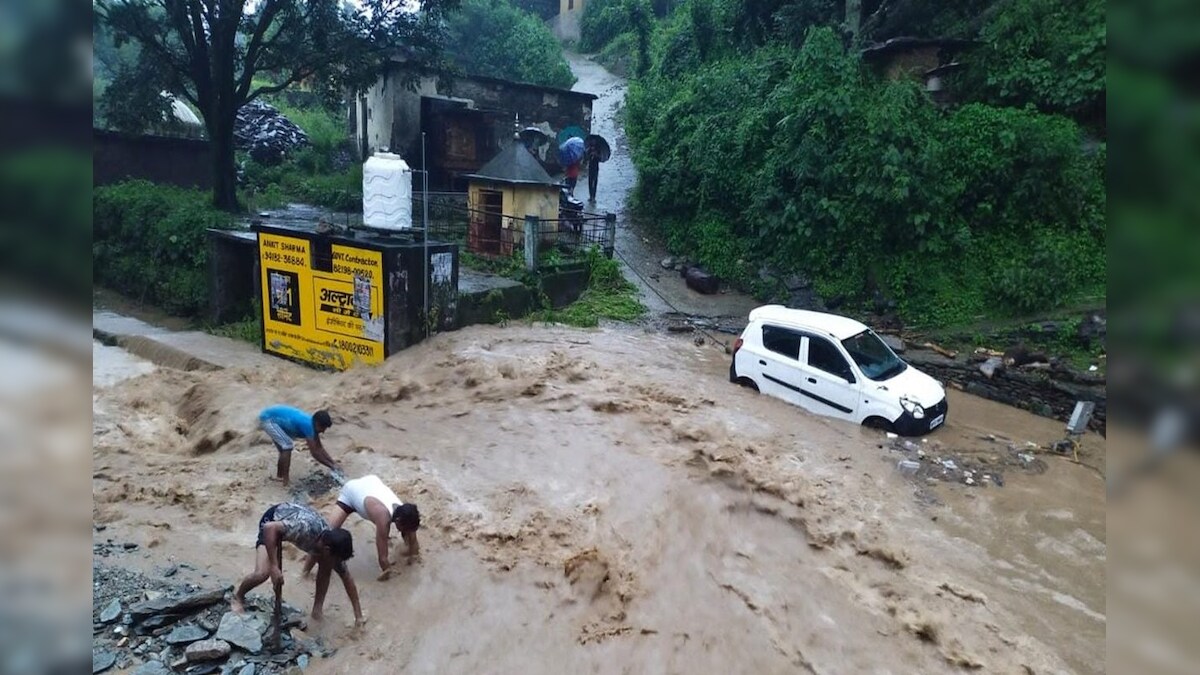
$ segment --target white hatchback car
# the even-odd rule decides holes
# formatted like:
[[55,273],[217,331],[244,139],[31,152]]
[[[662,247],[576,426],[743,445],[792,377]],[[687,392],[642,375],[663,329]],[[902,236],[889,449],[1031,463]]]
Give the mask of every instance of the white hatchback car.
[[945,423],[948,406],[945,391],[939,382],[904,362],[866,325],[846,317],[767,304],[749,313],[749,323],[735,343],[730,371],[730,380],[784,400],[816,413],[888,430],[908,437],[930,432]]

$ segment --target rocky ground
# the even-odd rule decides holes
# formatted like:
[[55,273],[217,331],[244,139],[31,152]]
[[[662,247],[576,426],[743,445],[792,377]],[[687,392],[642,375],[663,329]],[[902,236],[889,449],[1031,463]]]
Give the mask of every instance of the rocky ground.
[[[330,657],[337,651],[304,634],[304,612],[284,603],[278,644],[274,644],[273,611],[264,601],[249,606],[246,614],[234,614],[228,610],[228,598],[231,588],[188,564],[172,564],[143,573],[121,565],[120,554],[137,550],[138,544],[106,542],[94,544],[93,585],[93,673],[124,669],[139,675],[157,675],[175,672],[199,675],[212,673],[246,675],[296,672],[306,667],[313,656]],[[181,568],[185,575],[202,577],[199,583],[177,581]]]

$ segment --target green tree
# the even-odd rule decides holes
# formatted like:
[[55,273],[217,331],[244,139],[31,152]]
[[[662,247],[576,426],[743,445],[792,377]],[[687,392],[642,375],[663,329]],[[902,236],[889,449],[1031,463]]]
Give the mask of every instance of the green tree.
[[360,0],[354,3],[331,0],[95,0],[95,12],[112,31],[117,47],[131,40],[140,47],[140,65],[162,78],[148,83],[136,77],[117,78],[104,94],[111,99],[131,95],[131,89],[161,86],[191,103],[200,111],[213,151],[213,204],[224,210],[237,210],[235,150],[233,135],[236,112],[246,103],[306,80],[333,96],[344,86],[359,87],[374,81],[379,62],[405,49],[414,60],[431,58],[438,45],[440,16],[455,0],[422,0],[419,14],[394,0]]
[[469,73],[509,80],[568,89],[575,81],[558,43],[547,26],[535,16],[516,7],[506,0],[464,0],[459,10],[448,16],[446,51],[451,61]]

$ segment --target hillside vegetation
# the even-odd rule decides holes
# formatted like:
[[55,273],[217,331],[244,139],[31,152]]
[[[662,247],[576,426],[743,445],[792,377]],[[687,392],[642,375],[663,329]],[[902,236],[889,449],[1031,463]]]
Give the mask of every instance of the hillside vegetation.
[[[956,3],[950,10],[931,2],[893,3],[900,9],[879,17],[877,3],[864,3],[864,20],[857,37],[845,29],[843,3],[814,1],[688,0],[665,13],[643,0],[598,0],[585,9],[583,45],[599,49],[623,39],[634,50],[635,74],[627,100],[626,125],[639,175],[635,206],[666,237],[673,251],[690,255],[720,275],[769,297],[780,292],[778,279],[797,273],[808,278],[824,298],[862,309],[893,306],[907,323],[929,327],[953,325],[981,318],[1024,315],[1082,303],[1103,305],[1107,272],[1103,121],[1105,50],[1104,5],[1096,0],[1016,0]],[[887,80],[861,61],[861,46],[895,36],[953,36],[979,39],[980,45],[960,57],[968,66],[950,82],[959,100],[946,108],[935,106],[918,80]]]

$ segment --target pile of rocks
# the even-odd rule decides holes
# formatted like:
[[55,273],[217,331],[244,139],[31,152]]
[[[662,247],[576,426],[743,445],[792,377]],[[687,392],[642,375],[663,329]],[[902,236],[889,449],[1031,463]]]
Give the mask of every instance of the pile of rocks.
[[970,454],[949,452],[937,441],[903,439],[889,433],[888,449],[903,456],[897,462],[897,468],[901,473],[930,484],[941,482],[952,482],[972,487],[1005,486],[1004,471],[1008,469],[1016,469],[1027,473],[1038,474],[1045,472],[1048,468],[1045,462],[1036,456],[1037,446],[1021,445],[1014,442],[1002,442],[994,437],[986,438],[998,445],[996,452],[974,453]]
[[237,148],[247,151],[256,162],[269,166],[277,164],[292,150],[308,145],[309,141],[306,133],[274,107],[264,102],[255,100],[245,105],[237,112],[234,135]]
[[270,609],[250,605],[242,615],[228,611],[226,598],[229,588],[216,587],[203,589],[193,584],[172,585],[123,568],[93,565],[93,674],[115,667],[140,675],[164,675],[168,673],[240,675],[295,673],[306,667],[311,656],[331,657],[335,650],[327,649],[319,640],[304,636],[303,612],[285,603],[281,626],[280,648],[276,651],[269,643],[273,632]]

